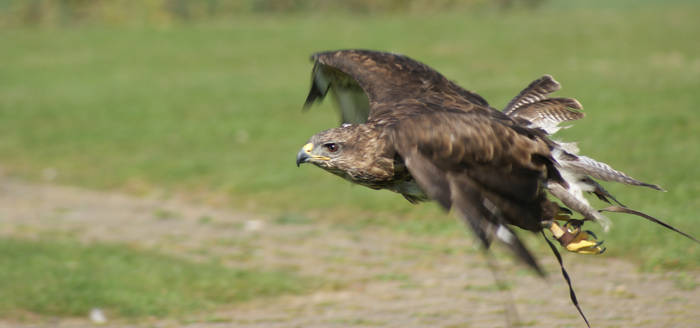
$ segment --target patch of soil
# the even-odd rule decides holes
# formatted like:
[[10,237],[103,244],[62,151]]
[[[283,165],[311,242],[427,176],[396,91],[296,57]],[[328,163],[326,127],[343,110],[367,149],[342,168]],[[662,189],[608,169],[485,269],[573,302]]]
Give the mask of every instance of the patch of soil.
[[[106,326],[205,327],[500,327],[506,326],[503,303],[508,296],[495,287],[492,276],[481,253],[474,249],[471,238],[460,236],[414,236],[381,228],[350,229],[312,220],[283,220],[190,203],[175,199],[146,198],[60,186],[31,184],[2,177],[0,181],[0,235],[31,238],[66,236],[88,242],[114,242],[195,259],[215,259],[229,266],[295,270],[303,275],[319,277],[324,281],[321,287],[310,294],[287,296],[229,305],[215,312],[193,315],[185,319],[148,319],[137,323],[108,321]],[[594,327],[697,327],[700,320],[700,292],[688,287],[700,284],[700,274],[696,272],[640,273],[632,263],[610,257],[563,254],[583,309]],[[538,279],[521,266],[499,258],[502,274],[511,284],[511,292],[523,326],[566,327],[586,327],[569,300],[567,289],[552,254],[538,254],[550,275],[547,279]],[[57,319],[36,318],[25,322],[0,321],[0,327],[93,327],[86,314],[85,318]],[[686,283],[678,283],[681,276]]]

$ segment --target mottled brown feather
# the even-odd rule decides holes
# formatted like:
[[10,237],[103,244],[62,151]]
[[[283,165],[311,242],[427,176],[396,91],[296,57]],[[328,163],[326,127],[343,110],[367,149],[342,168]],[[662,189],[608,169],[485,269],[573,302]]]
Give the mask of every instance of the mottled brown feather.
[[[438,105],[467,111],[476,106],[483,107],[488,107],[487,101],[477,94],[462,88],[428,66],[403,55],[365,50],[340,50],[316,53],[311,58],[315,63],[316,69],[328,74],[330,88],[342,89],[353,88],[358,85],[365,92],[370,104],[368,119],[378,119],[385,115],[395,115],[392,105],[403,102],[409,102],[432,103]],[[320,92],[313,78],[312,87],[306,103],[308,105],[324,97],[326,92]]]
[[[473,182],[473,187],[488,198],[502,210],[506,223],[515,225],[528,230],[538,231],[541,227],[542,215],[541,203],[545,200],[541,183],[546,179],[548,166],[541,160],[550,156],[548,145],[541,140],[520,133],[479,112],[464,113],[432,111],[423,115],[405,118],[392,128],[392,141],[401,157],[411,156],[412,165],[406,164],[415,177],[416,161],[427,161],[431,163],[429,171],[434,176],[436,171],[447,172],[455,177],[463,177]],[[447,198],[441,197],[441,204],[449,210]],[[439,129],[431,128],[440,125]]]

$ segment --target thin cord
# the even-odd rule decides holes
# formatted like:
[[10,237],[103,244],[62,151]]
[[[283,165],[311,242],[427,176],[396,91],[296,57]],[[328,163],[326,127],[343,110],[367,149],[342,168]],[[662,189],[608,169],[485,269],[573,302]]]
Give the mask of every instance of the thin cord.
[[569,290],[570,294],[570,298],[572,302],[575,306],[581,316],[584,320],[588,328],[591,328],[590,324],[579,305],[577,298],[575,293],[569,276],[567,272],[564,267],[562,258],[560,254],[552,242],[548,239],[543,231],[541,231],[543,238],[545,239],[555,255],[558,261],[564,278],[567,283]]

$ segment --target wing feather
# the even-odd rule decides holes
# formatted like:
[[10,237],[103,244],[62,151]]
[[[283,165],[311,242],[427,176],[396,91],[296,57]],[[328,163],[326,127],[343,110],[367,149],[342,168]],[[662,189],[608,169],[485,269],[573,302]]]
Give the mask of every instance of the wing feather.
[[[316,53],[311,57],[315,64],[312,73],[312,85],[306,101],[306,107],[324,98],[330,88],[339,105],[343,123],[363,123],[370,119],[394,114],[397,103],[419,103],[450,107],[458,110],[467,111],[476,108],[489,108],[485,99],[473,92],[463,89],[430,67],[403,55],[367,50],[339,50]],[[429,110],[431,106],[425,106],[420,110]]]
[[304,106],[307,109],[316,102],[322,101],[330,90],[334,99],[337,104],[342,123],[358,124],[366,122],[369,115],[370,107],[368,98],[364,91],[357,82],[350,76],[332,67],[316,62],[312,71],[312,84]]
[[429,160],[415,148],[410,150],[406,150],[403,154],[404,162],[406,166],[423,191],[432,199],[438,202],[444,208],[449,210],[452,206],[452,197],[450,191],[450,187],[445,172],[441,170],[433,163]]
[[485,248],[489,248],[492,241],[495,238],[502,242],[522,261],[543,277],[545,274],[530,251],[525,246],[515,233],[508,226],[503,223],[503,219],[499,215],[499,210],[478,190],[478,184],[473,181],[466,175],[452,172],[447,173],[439,168],[427,157],[416,148],[414,148],[403,155],[406,166],[424,191],[433,199],[437,201],[447,210],[454,209],[458,215],[477,237]]
[[453,208],[459,213],[459,217],[466,223],[479,238],[485,247],[488,247],[491,240],[495,237],[500,241],[521,260],[540,275],[545,276],[544,272],[538,264],[535,258],[513,231],[503,223],[497,208],[490,209],[485,205],[490,203],[479,190],[478,185],[463,175],[453,173],[448,175],[448,179],[452,198]]
[[538,161],[549,155],[546,143],[535,140],[480,112],[465,112],[435,111],[430,113],[402,119],[394,128],[393,142],[407,169],[430,198],[436,200],[447,210],[454,209],[464,221],[487,248],[493,239],[501,241],[519,258],[536,271],[542,272],[531,254],[507,225],[512,224],[531,231],[538,231],[542,228],[543,202],[548,202],[540,183],[546,176],[547,166]]

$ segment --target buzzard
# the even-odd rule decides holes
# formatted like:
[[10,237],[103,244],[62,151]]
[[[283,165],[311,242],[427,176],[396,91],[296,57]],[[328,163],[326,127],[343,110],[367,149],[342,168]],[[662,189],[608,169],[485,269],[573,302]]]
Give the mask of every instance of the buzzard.
[[[399,193],[411,203],[435,200],[446,210],[453,210],[471,229],[487,250],[494,239],[504,243],[516,256],[542,276],[544,272],[511,227],[542,233],[547,229],[566,250],[586,254],[599,254],[605,250],[594,234],[581,228],[585,221],[595,221],[608,230],[610,223],[601,211],[619,212],[637,215],[662,225],[698,242],[696,239],[650,216],[624,206],[594,179],[610,181],[662,190],[659,186],[640,181],[604,163],[579,154],[575,143],[564,143],[548,138],[560,128],[559,123],[583,118],[582,106],[576,99],[548,97],[561,87],[549,74],[533,81],[501,110],[491,107],[483,97],[459,86],[428,66],[403,55],[367,50],[339,50],[313,54],[312,81],[305,108],[322,99],[330,92],[337,101],[342,122],[341,126],[314,134],[297,154],[296,164],[310,163],[354,183],[374,189],[386,189]],[[584,197],[584,192],[592,194],[611,205],[601,210],[594,209]],[[551,248],[562,263],[555,247],[550,243]],[[572,290],[572,300],[581,313]],[[581,218],[573,218],[575,211]]]

